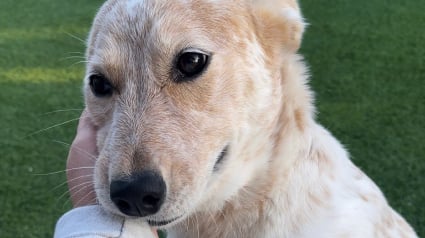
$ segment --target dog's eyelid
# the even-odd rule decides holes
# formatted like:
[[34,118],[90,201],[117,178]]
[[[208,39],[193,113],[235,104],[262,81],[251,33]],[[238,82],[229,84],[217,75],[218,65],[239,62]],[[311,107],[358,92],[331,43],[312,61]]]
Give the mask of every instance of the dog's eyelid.
[[204,50],[201,49],[196,47],[187,47],[185,48],[179,52],[177,56],[187,53],[197,53],[204,54],[208,56],[211,56],[212,54],[211,52]]
[[105,78],[109,78],[107,76],[107,74],[103,73],[102,70],[94,69],[95,70],[90,70],[88,74],[88,77],[95,76],[100,76]]
[[110,79],[111,79],[110,75],[106,69],[100,64],[96,64],[91,66],[88,71],[88,76],[96,75],[101,76],[109,80]]

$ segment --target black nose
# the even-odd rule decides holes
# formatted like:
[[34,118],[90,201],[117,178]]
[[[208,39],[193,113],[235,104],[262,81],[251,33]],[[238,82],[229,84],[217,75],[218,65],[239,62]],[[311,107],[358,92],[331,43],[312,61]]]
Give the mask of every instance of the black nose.
[[129,216],[144,217],[156,213],[160,208],[163,203],[166,193],[166,186],[161,176],[153,171],[145,171],[121,180],[115,180],[110,183],[110,197],[111,199],[121,212]]

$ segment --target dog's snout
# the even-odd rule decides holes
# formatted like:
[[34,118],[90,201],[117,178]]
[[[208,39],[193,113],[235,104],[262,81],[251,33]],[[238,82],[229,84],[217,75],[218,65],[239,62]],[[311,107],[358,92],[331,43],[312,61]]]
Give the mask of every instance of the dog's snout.
[[129,216],[142,217],[154,214],[159,211],[160,208],[164,201],[166,194],[166,186],[163,179],[158,173],[151,171],[144,171],[124,179],[112,181],[110,185],[110,197],[113,202],[121,212]]

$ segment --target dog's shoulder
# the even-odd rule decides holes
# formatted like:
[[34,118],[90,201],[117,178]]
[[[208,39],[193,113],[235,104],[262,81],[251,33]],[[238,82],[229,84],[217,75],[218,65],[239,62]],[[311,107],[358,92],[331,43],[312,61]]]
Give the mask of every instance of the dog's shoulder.
[[275,233],[282,234],[290,229],[293,233],[282,237],[393,237],[416,237],[414,232],[403,218],[389,206],[383,194],[373,181],[358,168],[350,159],[346,150],[337,139],[321,126],[316,124],[306,133],[312,137],[303,141],[309,141],[309,149],[297,154],[297,160],[292,168],[288,171],[288,176],[275,185],[276,189],[273,206],[268,207],[270,211],[283,225],[282,231],[275,231],[267,237],[274,237]]

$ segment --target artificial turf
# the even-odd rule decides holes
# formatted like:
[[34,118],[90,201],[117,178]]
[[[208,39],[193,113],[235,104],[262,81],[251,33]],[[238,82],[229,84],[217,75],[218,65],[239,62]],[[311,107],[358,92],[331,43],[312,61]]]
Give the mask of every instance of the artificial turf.
[[[338,137],[351,152],[353,161],[365,171],[383,190],[392,206],[403,215],[415,228],[419,235],[425,235],[425,160],[425,62],[425,33],[423,29],[425,25],[425,1],[383,0],[352,1],[302,0],[300,5],[309,24],[301,51],[311,67],[311,84],[316,92],[318,119]],[[76,62],[83,60],[84,44],[78,38],[85,39],[95,12],[103,0],[37,0],[0,0],[0,238],[37,237],[51,237],[56,219],[70,207],[66,193],[65,177],[64,173],[37,175],[64,170],[67,148],[66,144],[71,142],[75,130],[76,120],[32,135],[32,133],[59,123],[77,118],[83,107],[81,88],[84,65]]]

